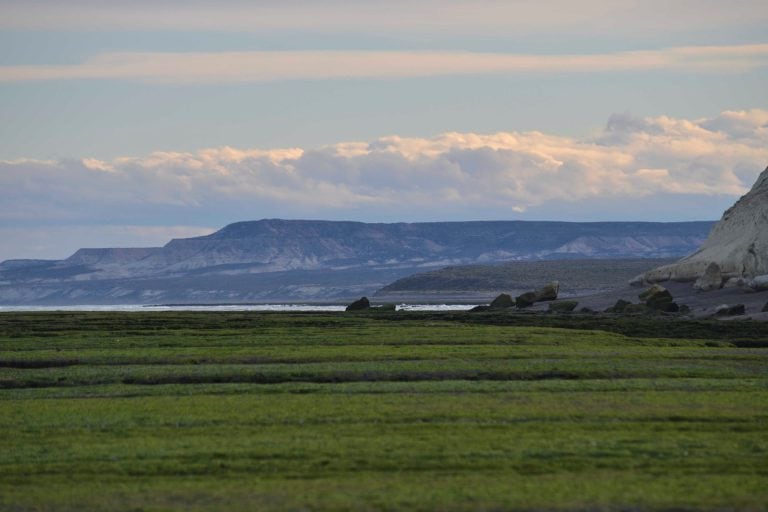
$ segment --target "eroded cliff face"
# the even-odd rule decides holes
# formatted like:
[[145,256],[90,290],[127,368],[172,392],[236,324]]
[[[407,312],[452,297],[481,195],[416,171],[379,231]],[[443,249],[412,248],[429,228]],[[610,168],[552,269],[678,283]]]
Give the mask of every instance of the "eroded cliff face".
[[712,229],[706,240],[699,250],[675,263],[657,268],[643,275],[646,282],[671,281],[693,281],[701,277],[712,263],[717,265],[724,279],[735,277],[751,277],[768,274],[768,167],[760,175],[751,190],[724,213],[721,219]]

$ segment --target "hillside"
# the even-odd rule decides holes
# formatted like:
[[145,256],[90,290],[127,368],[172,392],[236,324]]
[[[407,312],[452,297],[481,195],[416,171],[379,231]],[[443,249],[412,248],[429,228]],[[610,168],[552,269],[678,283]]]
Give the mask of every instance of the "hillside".
[[579,295],[622,287],[632,278],[656,266],[670,263],[669,259],[643,259],[609,260],[585,260],[526,261],[487,265],[452,266],[437,270],[415,274],[401,279],[377,291],[375,296],[382,300],[400,297],[428,297],[432,296],[453,297],[491,297],[498,293],[518,293],[539,287],[544,283],[556,280],[560,282],[561,296]]
[[373,291],[410,274],[445,266],[512,261],[559,260],[593,258],[675,258],[690,253],[702,243],[713,223],[709,222],[665,223],[621,222],[582,223],[556,222],[496,221],[412,223],[374,223],[269,219],[231,224],[208,236],[172,240],[163,247],[82,249],[65,260],[10,260],[0,264],[0,304],[78,304],[188,302],[235,302],[289,300],[338,300]]
[[671,265],[655,269],[644,276],[647,281],[654,282],[671,280],[678,281],[693,281],[703,275],[712,264],[714,276],[710,276],[710,288],[720,288],[727,278],[753,277],[768,274],[768,167],[759,176],[751,190],[725,211],[721,219],[712,229],[708,237],[696,252]]

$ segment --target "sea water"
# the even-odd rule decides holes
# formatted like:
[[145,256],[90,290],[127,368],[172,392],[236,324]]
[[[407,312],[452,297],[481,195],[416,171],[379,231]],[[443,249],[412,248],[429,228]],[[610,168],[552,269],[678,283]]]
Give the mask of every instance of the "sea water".
[[[70,311],[109,312],[199,311],[245,311],[278,312],[340,312],[345,310],[345,305],[290,304],[237,304],[217,305],[84,305],[60,306],[56,305],[48,306],[0,306],[0,312]],[[476,305],[470,304],[398,304],[395,309],[399,311],[467,311]]]

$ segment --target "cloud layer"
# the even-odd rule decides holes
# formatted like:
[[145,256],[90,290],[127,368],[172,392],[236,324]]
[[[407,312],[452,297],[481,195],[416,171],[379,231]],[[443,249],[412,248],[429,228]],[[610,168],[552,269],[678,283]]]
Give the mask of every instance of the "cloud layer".
[[0,67],[0,82],[87,79],[125,80],[167,84],[260,82],[280,80],[366,78],[398,78],[447,75],[499,73],[574,73],[659,70],[689,72],[716,72],[739,73],[768,65],[768,44],[680,47],[649,51],[630,51],[611,53],[572,55],[538,55],[460,52],[376,51],[266,51],[199,53],[107,53],[92,58],[81,64],[69,65],[24,65]]
[[[267,217],[350,218],[364,220],[401,220],[475,218],[524,218],[530,212],[548,211],[547,217],[567,220],[580,210],[582,219],[594,214],[593,204],[603,204],[602,220],[659,220],[655,210],[668,212],[669,221],[690,218],[689,205],[698,205],[699,218],[716,218],[735,197],[746,192],[768,161],[768,110],[728,111],[711,118],[689,120],[666,117],[638,118],[625,114],[611,116],[603,132],[585,141],[537,132],[484,134],[446,133],[430,138],[385,137],[369,142],[345,142],[313,149],[238,149],[227,147],[201,150],[193,153],[157,152],[141,157],[126,157],[105,161],[88,158],[77,160],[41,160],[27,159],[0,162],[0,222],[8,226],[27,226],[43,229],[49,225],[120,224],[217,225],[227,221]],[[642,205],[639,215],[622,205]]]
[[335,33],[352,31],[427,35],[442,31],[463,35],[528,35],[546,33],[562,33],[641,35],[678,30],[699,31],[724,27],[743,27],[768,22],[768,14],[761,0],[706,1],[696,0],[644,0],[585,0],[575,3],[569,0],[552,0],[545,2],[537,0],[486,0],[479,2],[468,0],[392,0],[385,3],[373,0],[359,0],[353,3],[336,0],[313,1],[301,0],[261,0],[257,2],[242,0],[135,0],[130,2],[109,0],[0,0],[3,15],[0,19],[0,27],[18,29],[95,30],[222,30],[227,31],[302,30],[324,33]]

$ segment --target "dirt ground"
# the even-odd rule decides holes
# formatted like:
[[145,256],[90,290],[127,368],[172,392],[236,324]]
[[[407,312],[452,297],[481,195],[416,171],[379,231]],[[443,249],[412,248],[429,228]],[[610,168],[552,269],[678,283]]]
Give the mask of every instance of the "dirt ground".
[[[703,317],[712,315],[720,306],[741,304],[745,306],[746,314],[727,318],[731,319],[750,319],[768,321],[768,313],[760,312],[768,302],[768,291],[752,292],[739,288],[726,288],[718,290],[703,292],[694,290],[691,283],[664,282],[659,284],[669,290],[679,305],[687,305],[694,316]],[[627,286],[620,289],[595,294],[568,298],[579,302],[577,309],[585,307],[598,311],[602,311],[614,305],[617,300],[621,299],[636,303],[641,302],[638,296],[648,286]],[[545,311],[548,307],[547,303],[540,303],[535,305],[533,309]]]

